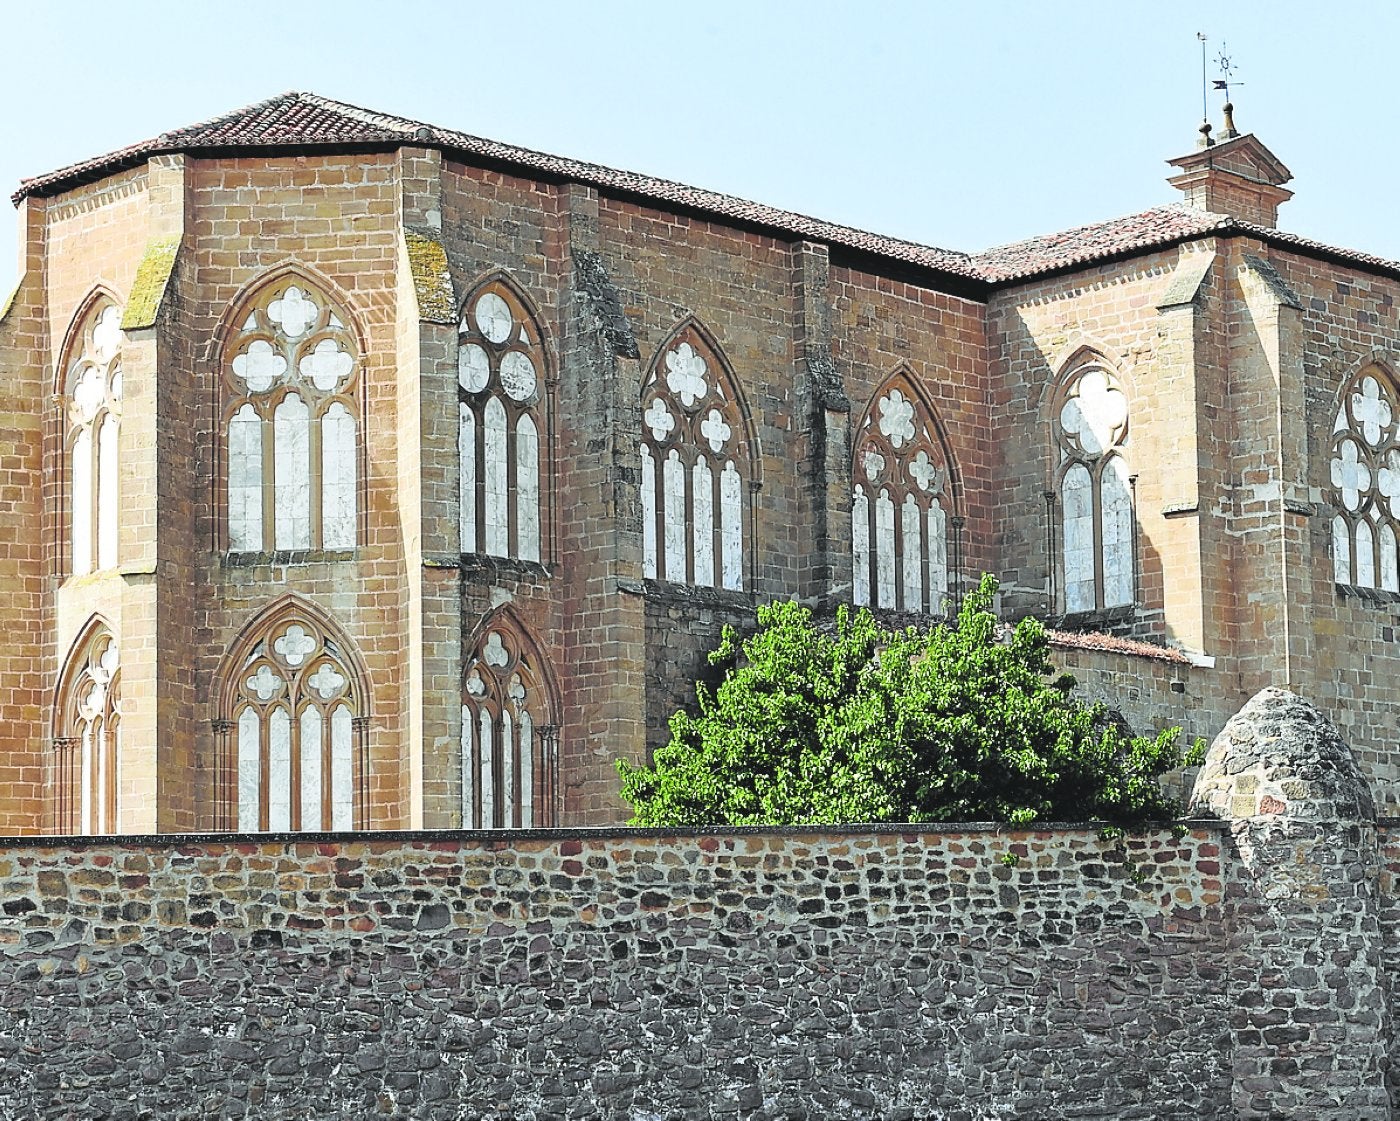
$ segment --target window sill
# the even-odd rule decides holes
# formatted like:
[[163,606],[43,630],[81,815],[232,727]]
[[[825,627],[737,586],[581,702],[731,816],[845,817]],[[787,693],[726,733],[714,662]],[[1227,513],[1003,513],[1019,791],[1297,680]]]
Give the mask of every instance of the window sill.
[[273,566],[278,567],[307,565],[317,563],[333,563],[356,560],[357,550],[307,550],[283,550],[252,552],[229,552],[222,555],[220,562],[222,568],[248,568],[262,566]]
[[642,593],[647,599],[665,603],[737,609],[752,611],[755,604],[754,595],[748,591],[689,585],[647,578],[642,581]]
[[541,582],[551,579],[554,573],[550,566],[540,562],[481,553],[462,553],[459,562],[462,573],[470,579],[480,580],[504,576]]
[[1352,598],[1376,605],[1389,605],[1400,604],[1400,592],[1392,591],[1379,588],[1337,583],[1336,588],[1340,598]]

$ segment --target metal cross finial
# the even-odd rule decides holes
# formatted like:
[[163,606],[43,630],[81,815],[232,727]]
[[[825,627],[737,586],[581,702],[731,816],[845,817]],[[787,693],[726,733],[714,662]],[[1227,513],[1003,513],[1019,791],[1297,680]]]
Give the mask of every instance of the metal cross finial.
[[1233,123],[1233,106],[1230,93],[1231,86],[1244,84],[1233,77],[1236,68],[1228,51],[1227,44],[1222,40],[1221,48],[1215,60],[1219,72],[1221,76],[1213,81],[1213,88],[1225,93],[1223,137],[1229,139],[1239,135]]

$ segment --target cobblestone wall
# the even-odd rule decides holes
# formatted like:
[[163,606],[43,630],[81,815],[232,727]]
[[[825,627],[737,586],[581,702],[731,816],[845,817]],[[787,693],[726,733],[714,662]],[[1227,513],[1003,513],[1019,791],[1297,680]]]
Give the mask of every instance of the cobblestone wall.
[[1383,966],[1394,962],[1391,869],[1381,869],[1369,794],[1348,751],[1317,710],[1276,689],[1255,700],[1218,737],[1197,786],[1196,807],[1221,817],[1114,843],[1090,827],[731,831],[686,835],[624,830],[392,834],[369,837],[182,837],[82,842],[6,840],[0,853],[0,1116],[77,1118],[318,1117],[730,1119],[1269,1119],[1377,1121],[1391,1116],[1384,1085],[1384,1050],[1391,1040]]

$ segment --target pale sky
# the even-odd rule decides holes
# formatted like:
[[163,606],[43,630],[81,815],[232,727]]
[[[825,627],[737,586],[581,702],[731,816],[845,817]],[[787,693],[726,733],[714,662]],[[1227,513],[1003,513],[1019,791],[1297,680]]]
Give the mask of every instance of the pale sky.
[[[1241,84],[1234,93],[1237,125],[1258,135],[1296,175],[1279,224],[1322,241],[1400,259],[1396,190],[1394,43],[1400,40],[1400,4],[1277,0],[1271,3],[1113,0],[797,3],[770,0],[447,2],[121,0],[101,3],[0,0],[0,179],[8,195],[21,179],[297,88],[506,142],[687,182],[823,218],[946,248],[971,250],[1121,215],[1176,199],[1164,160],[1191,150],[1202,110],[1198,30],[1207,33],[1211,58],[1227,43]],[[0,297],[16,279],[15,221],[0,222]],[[1218,127],[1220,96],[1212,93],[1210,112]]]

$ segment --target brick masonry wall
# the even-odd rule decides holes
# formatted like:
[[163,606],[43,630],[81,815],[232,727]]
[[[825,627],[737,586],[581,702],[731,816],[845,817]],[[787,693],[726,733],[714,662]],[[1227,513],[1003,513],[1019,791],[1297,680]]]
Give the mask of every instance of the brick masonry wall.
[[356,839],[192,838],[58,846],[7,844],[0,853],[0,1114],[78,1117],[317,1116],[696,1118],[1230,1118],[1230,1054],[1220,1046],[1232,1014],[1231,971],[1249,952],[1248,939],[1230,938],[1230,899],[1241,890],[1217,827],[1201,825],[1177,841],[1163,832],[1129,840],[1127,851],[1146,876],[1135,884],[1117,848],[1088,829],[745,833],[563,832],[502,840],[474,833]]

